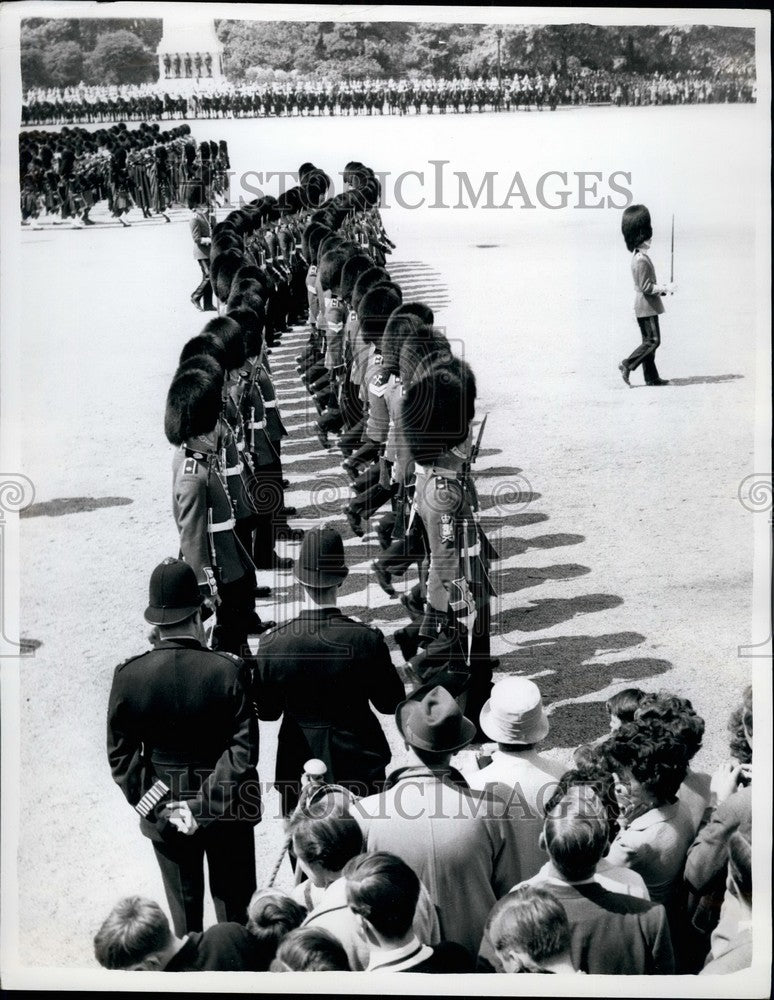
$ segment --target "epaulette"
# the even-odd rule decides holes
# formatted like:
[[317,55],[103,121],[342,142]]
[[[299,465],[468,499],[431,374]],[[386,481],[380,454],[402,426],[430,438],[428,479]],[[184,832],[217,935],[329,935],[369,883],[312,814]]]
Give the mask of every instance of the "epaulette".
[[115,671],[117,672],[123,669],[125,666],[134,661],[141,658],[149,653],[154,651],[152,648],[141,653],[131,656],[127,658],[116,666]]
[[184,462],[181,472],[182,475],[197,475],[198,471],[198,461],[193,457],[187,457]]

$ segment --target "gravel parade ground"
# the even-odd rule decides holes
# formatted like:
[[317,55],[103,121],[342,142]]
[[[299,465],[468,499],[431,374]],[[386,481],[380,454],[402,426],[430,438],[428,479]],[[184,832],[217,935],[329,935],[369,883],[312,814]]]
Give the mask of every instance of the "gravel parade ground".
[[[711,771],[727,756],[726,720],[754,670],[770,671],[770,660],[739,658],[738,648],[763,639],[753,633],[754,515],[739,501],[739,484],[754,473],[755,402],[769,399],[768,359],[758,352],[759,330],[768,321],[768,290],[756,284],[756,268],[768,245],[768,169],[763,105],[725,105],[432,116],[192,121],[194,137],[229,141],[233,201],[279,191],[277,174],[310,160],[335,178],[351,158],[385,173],[383,223],[396,248],[387,266],[408,300],[425,300],[478,377],[477,419],[490,414],[476,474],[491,538],[502,557],[495,565],[492,647],[501,671],[535,678],[552,715],[547,750],[568,762],[575,746],[606,731],[605,698],[622,687],[662,688],[689,697],[708,725],[696,768]],[[134,814],[111,779],[105,752],[106,707],[114,666],[147,647],[147,584],[152,567],[179,548],[171,507],[171,458],[163,430],[165,396],[182,346],[207,320],[188,301],[199,278],[184,211],[170,223],[100,224],[85,230],[25,227],[21,235],[22,469],[35,485],[35,503],[21,519],[21,635],[41,645],[21,660],[21,770],[17,777],[20,812],[18,867],[19,959],[24,965],[93,968],[92,935],[118,897],[139,893],[165,902],[159,870]],[[329,518],[344,534],[351,572],[344,587],[343,609],[391,633],[403,623],[403,608],[380,590],[368,568],[376,537],[354,538],[340,510],[348,494],[338,451],[323,452],[314,436],[314,410],[296,375],[294,359],[307,335],[296,327],[270,357],[289,434],[283,445],[284,468],[302,528]],[[666,299],[658,366],[669,387],[646,388],[638,371],[627,389],[616,366],[638,343],[629,260],[619,229],[626,191],[650,208],[655,233],[651,253],[660,281],[669,280],[670,224],[675,213],[675,297]],[[266,817],[256,829],[259,886],[271,870],[284,837],[275,793],[266,792]],[[259,614],[280,620],[293,616],[300,595],[291,574],[264,575],[275,594]],[[261,723],[260,777],[273,778],[278,723]],[[398,766],[404,758],[392,719],[382,718]]]

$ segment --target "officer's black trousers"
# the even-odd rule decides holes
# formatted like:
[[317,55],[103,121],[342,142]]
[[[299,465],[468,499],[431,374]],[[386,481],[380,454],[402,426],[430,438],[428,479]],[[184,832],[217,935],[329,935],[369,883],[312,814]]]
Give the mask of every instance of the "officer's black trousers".
[[248,648],[247,640],[250,616],[255,609],[255,573],[251,570],[238,580],[227,583],[220,583],[218,587],[220,602],[216,610],[216,624],[213,634],[212,648],[239,656],[243,656]]
[[658,315],[637,318],[642,338],[642,342],[624,362],[629,371],[633,371],[642,363],[645,382],[649,384],[659,379],[659,374],[656,366],[655,355],[656,351],[660,345],[660,331]]
[[204,875],[204,859],[206,855],[210,890],[218,922],[233,921],[244,924],[248,902],[256,888],[254,831],[252,824],[222,818],[188,836],[183,834],[169,834],[168,840],[153,842],[175,931],[178,937],[203,929]]
[[201,300],[205,309],[211,309],[213,305],[212,294],[212,289],[210,279],[209,264],[207,260],[200,260],[198,261],[202,274],[202,280],[195,290],[192,297],[197,300]]

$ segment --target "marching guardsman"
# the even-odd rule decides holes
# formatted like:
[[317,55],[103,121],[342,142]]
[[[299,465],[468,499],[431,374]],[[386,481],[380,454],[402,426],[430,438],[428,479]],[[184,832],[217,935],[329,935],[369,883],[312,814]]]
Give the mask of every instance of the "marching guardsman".
[[467,639],[472,676],[465,713],[477,724],[478,714],[491,689],[492,661],[489,652],[489,601],[494,592],[489,576],[487,553],[482,551],[481,534],[470,500],[471,426],[475,411],[476,385],[472,370],[463,360],[454,357],[429,364],[412,383],[403,399],[401,422],[416,474],[414,502],[415,515],[422,520],[429,547],[429,563],[424,614],[419,635],[427,643],[459,630]]
[[203,930],[204,855],[217,921],[247,922],[247,905],[256,887],[254,826],[261,820],[261,793],[257,770],[259,741],[257,720],[251,698],[251,680],[244,661],[228,653],[207,650],[202,622],[203,596],[193,566],[180,560],[166,559],[151,573],[146,621],[155,627],[154,648],[119,665],[114,672],[107,713],[107,753],[113,779],[139,815],[141,831],[153,844],[177,936]]
[[194,257],[200,267],[202,278],[200,283],[191,295],[191,302],[199,309],[203,311],[214,311],[209,263],[210,257],[211,231],[207,205],[204,200],[203,189],[200,185],[193,185],[188,198],[188,205],[193,213],[190,223],[191,234],[194,246],[193,251]]
[[202,368],[188,368],[175,375],[168,394],[165,417],[166,438],[177,447],[173,459],[173,510],[180,537],[181,558],[193,568],[204,599],[216,612],[216,624],[213,634],[213,648],[240,654],[248,650],[247,637],[270,627],[274,623],[261,623],[255,612],[255,567],[237,535],[235,514],[229,493],[218,433],[222,405],[223,379]]

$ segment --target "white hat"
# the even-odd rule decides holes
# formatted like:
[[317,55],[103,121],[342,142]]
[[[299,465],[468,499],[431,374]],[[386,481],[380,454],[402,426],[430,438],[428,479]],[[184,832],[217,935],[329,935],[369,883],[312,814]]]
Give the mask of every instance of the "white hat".
[[483,707],[480,714],[480,728],[491,739],[502,744],[534,744],[545,738],[549,731],[549,723],[543,707],[541,695],[536,684],[525,678],[514,676],[508,676],[494,685],[490,698]]

